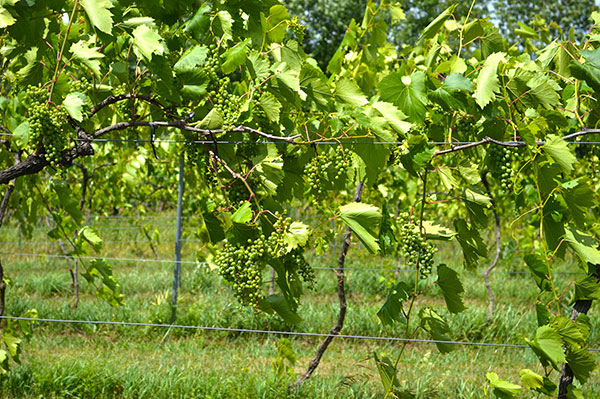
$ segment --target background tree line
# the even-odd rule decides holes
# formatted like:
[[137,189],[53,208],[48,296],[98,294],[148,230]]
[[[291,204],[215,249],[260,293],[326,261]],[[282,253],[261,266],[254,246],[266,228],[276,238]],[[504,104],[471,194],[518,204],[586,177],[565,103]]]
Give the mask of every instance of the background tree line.
[[[518,0],[479,0],[473,5],[472,15],[478,18],[487,18],[499,28],[514,43],[520,39],[512,33],[519,27],[519,22],[535,27],[540,24],[549,25],[556,37],[567,36],[571,32],[560,30],[571,26],[574,36],[580,36],[586,33],[591,25],[589,14],[599,9],[596,0],[534,0],[525,2]],[[305,50],[318,60],[321,65],[325,66],[338,47],[349,22],[353,19],[360,23],[368,0],[287,0],[286,5],[292,14],[296,16],[306,25]],[[419,33],[438,15],[456,1],[450,0],[407,0],[399,3],[405,18],[390,27],[393,42],[398,45],[407,44],[414,44],[419,37]],[[456,7],[453,15],[457,18],[465,17],[469,11],[470,3],[464,2]]]

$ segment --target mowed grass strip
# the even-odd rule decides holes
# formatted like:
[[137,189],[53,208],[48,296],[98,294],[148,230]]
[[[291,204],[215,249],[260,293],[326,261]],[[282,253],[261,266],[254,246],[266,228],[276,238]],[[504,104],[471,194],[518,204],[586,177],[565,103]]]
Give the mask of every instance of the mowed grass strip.
[[[2,397],[109,398],[277,398],[283,397],[314,398],[381,398],[383,391],[372,355],[374,351],[396,358],[401,344],[381,341],[337,339],[326,353],[315,376],[296,393],[287,393],[287,386],[293,379],[290,375],[277,376],[273,369],[280,335],[214,332],[164,328],[38,323],[32,340],[25,345],[21,365],[13,364],[1,387]],[[169,323],[171,314],[172,264],[129,261],[110,261],[126,297],[125,305],[115,308],[98,299],[91,288],[80,277],[80,305],[74,309],[71,280],[65,259],[6,257],[3,263],[10,280],[7,296],[7,314],[18,315],[34,307],[45,318]],[[463,271],[457,248],[443,247],[438,256],[460,273],[464,285],[467,310],[458,315],[448,315],[438,289],[433,285],[418,301],[418,306],[433,306],[446,316],[452,329],[452,338],[461,341],[524,344],[523,338],[530,337],[536,326],[534,304],[538,290],[529,274],[506,274],[505,271],[524,271],[517,254],[508,254],[491,276],[496,302],[495,318],[487,324],[487,292],[479,274]],[[282,320],[240,306],[217,273],[206,266],[185,264],[176,324],[323,333],[331,329],[337,314],[336,280],[333,271],[319,269],[314,289],[306,291],[299,310],[303,320],[298,326],[288,326]],[[422,398],[485,398],[485,373],[494,370],[503,378],[518,384],[520,368],[530,368],[539,373],[543,372],[529,349],[458,346],[451,354],[440,355],[433,344],[410,344],[399,364],[399,379],[407,390]],[[394,279],[394,272],[351,269],[395,268],[397,259],[372,257],[355,244],[348,258],[347,287],[349,307],[343,334],[402,337],[402,326],[383,327],[376,316]],[[320,338],[288,336],[298,357],[294,372],[301,373],[314,354]],[[106,246],[103,256],[109,257],[153,259],[155,255],[150,247],[133,243]],[[310,254],[311,265],[321,267],[335,267],[335,255],[329,253],[319,256]],[[590,315],[593,324],[591,346],[600,347],[598,310],[593,306]],[[599,374],[595,371],[585,389],[589,397],[600,397]],[[562,292],[578,276],[564,273],[556,281]],[[572,259],[557,266],[558,272],[569,273],[580,271]],[[411,271],[400,270],[398,279],[413,279]],[[160,259],[172,258],[172,253],[162,247],[159,252]],[[38,252],[58,248],[47,243]],[[189,255],[194,247],[191,242],[185,249]],[[537,397],[524,393],[521,397]]]

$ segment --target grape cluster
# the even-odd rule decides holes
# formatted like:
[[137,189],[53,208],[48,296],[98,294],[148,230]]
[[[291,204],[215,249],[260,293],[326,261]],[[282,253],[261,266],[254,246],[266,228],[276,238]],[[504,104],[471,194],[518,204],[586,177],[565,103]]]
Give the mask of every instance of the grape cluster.
[[87,79],[86,78],[82,78],[78,80],[72,80],[70,83],[71,91],[74,92],[78,92],[83,94],[87,94],[91,92],[92,91],[94,87],[92,83]]
[[419,227],[410,222],[408,214],[405,213],[398,216],[401,224],[399,236],[400,248],[408,264],[417,266],[422,277],[426,277],[430,274],[434,264],[434,256],[437,251],[436,247],[426,240],[424,236],[419,231]]
[[264,269],[273,258],[281,258],[287,270],[296,270],[305,281],[312,284],[314,280],[314,273],[302,255],[302,250],[297,248],[288,253],[284,240],[285,234],[290,230],[291,219],[282,217],[276,213],[278,220],[273,224],[274,229],[267,237],[263,234],[254,239],[249,239],[245,244],[235,245],[227,241],[218,252],[215,259],[221,275],[228,282],[232,284],[236,296],[242,304],[256,307],[263,295],[261,286]]
[[298,42],[302,44],[304,42],[306,26],[302,24],[297,16],[295,16],[289,21],[288,25],[289,29],[293,32]]
[[488,164],[492,174],[500,183],[503,188],[509,191],[512,191],[512,187],[515,171],[513,168],[513,164],[516,160],[516,151],[497,145],[490,145],[487,150]]
[[209,55],[204,65],[204,69],[208,76],[209,80],[208,91],[208,95],[214,107],[223,117],[223,129],[227,130],[235,126],[241,115],[240,106],[239,108],[240,97],[230,92],[230,78],[226,76],[220,78],[218,71],[219,69],[220,59],[217,46],[213,44],[209,46]]
[[307,163],[304,171],[311,186],[311,191],[312,189],[317,197],[321,197],[325,194],[324,180],[328,180],[329,177],[333,177],[333,181],[341,180],[350,167],[350,161],[340,149],[339,151],[323,152],[318,154]]
[[45,101],[48,94],[45,89],[33,86],[29,86],[26,91],[25,101],[28,105],[28,111],[27,118],[29,126],[28,150],[32,152],[43,152],[52,167],[57,169],[61,158],[61,151],[68,145],[68,128],[67,113],[63,107],[55,107]]
[[223,129],[227,130],[234,127],[241,116],[241,112],[239,104],[240,102],[240,97],[235,94],[228,91],[230,84],[230,77],[223,77],[218,82],[218,88],[208,92],[215,108],[223,118]]
[[294,270],[301,276],[302,280],[306,283],[312,288],[314,285],[316,280],[314,270],[308,263],[304,257],[303,253],[303,249],[299,248],[295,248],[288,254],[284,257],[283,262],[284,266],[286,270]]
[[226,194],[230,201],[232,205],[236,206],[241,203],[249,200],[250,194],[246,186],[240,179],[236,179],[230,184],[226,188]]
[[215,260],[221,274],[226,281],[230,282],[233,286],[234,292],[239,301],[243,304],[251,305],[256,307],[262,296],[261,290],[263,263],[268,250],[265,237],[262,234],[258,239],[252,240],[248,240],[247,245],[241,246],[237,246],[227,242],[218,253]]
[[477,135],[477,129],[476,122],[477,122],[473,116],[466,114],[460,114],[456,116],[453,125],[453,136],[461,141],[465,141],[475,139]]

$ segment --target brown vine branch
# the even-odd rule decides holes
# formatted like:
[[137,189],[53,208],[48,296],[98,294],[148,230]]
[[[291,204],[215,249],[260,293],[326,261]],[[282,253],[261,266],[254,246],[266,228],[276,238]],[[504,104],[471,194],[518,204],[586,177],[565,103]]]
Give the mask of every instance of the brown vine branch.
[[[337,285],[337,290],[339,302],[339,311],[337,321],[328,335],[319,346],[315,355],[307,369],[298,380],[289,386],[289,390],[295,389],[302,385],[306,379],[310,378],[313,373],[318,366],[323,355],[327,348],[334,338],[334,336],[339,334],[343,326],[347,309],[347,305],[345,291],[345,276],[344,271],[345,259],[350,245],[352,230],[347,226],[344,236],[344,241],[338,259],[338,266],[336,270],[338,284]],[[354,196],[354,202],[361,202],[364,183],[360,181],[357,185]]]
[[[460,151],[480,146],[486,144],[494,144],[506,147],[524,147],[528,145],[524,142],[508,141],[502,141],[496,140],[487,136],[479,141],[471,143],[460,145],[454,146],[449,149],[437,151],[434,154],[434,156],[438,156],[446,154]],[[592,134],[596,134],[600,133],[600,129],[586,129],[588,128],[582,130],[562,137],[563,140],[570,140],[578,137],[587,135]],[[538,146],[542,146],[547,143],[544,141],[537,141],[536,144]]]
[[491,322],[493,315],[495,300],[489,279],[489,273],[496,267],[501,255],[501,237],[500,220],[498,214],[496,205],[490,189],[489,183],[487,179],[486,173],[484,173],[481,178],[483,184],[490,199],[491,204],[494,217],[495,241],[495,247],[496,247],[494,260],[486,270],[482,274],[488,294],[489,300],[489,307],[488,311],[487,322]]

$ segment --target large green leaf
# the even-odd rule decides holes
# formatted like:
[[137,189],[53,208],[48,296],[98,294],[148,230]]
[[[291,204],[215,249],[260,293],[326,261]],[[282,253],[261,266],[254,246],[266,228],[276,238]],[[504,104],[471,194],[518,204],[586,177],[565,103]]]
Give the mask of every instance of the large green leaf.
[[600,92],[600,68],[589,64],[583,64],[576,61],[570,61],[569,68],[572,75],[578,79],[585,81],[589,86],[597,92]]
[[88,102],[84,94],[77,92],[72,92],[67,95],[63,102],[63,105],[70,116],[75,120],[82,123],[83,117],[83,107]]
[[265,29],[268,37],[274,42],[282,42],[285,36],[287,28],[290,15],[285,6],[281,5],[275,5],[270,8],[266,23]]
[[495,93],[499,91],[499,83],[497,74],[498,64],[505,61],[505,53],[501,52],[494,53],[487,57],[477,79],[477,86],[474,95],[477,103],[482,109],[495,98]]
[[423,71],[415,71],[409,76],[405,76],[398,72],[393,72],[382,79],[379,85],[379,90],[383,101],[392,103],[398,107],[402,112],[408,116],[409,121],[422,123],[424,121],[426,110],[425,106],[427,99],[425,92],[425,82],[426,76]]
[[186,32],[191,32],[193,36],[196,40],[199,40],[202,34],[203,34],[207,31],[210,24],[210,17],[209,13],[211,9],[210,5],[206,3],[203,3],[194,15],[190,20],[186,22],[185,29]]
[[61,206],[73,219],[79,225],[82,221],[83,216],[78,203],[73,199],[74,193],[69,185],[65,181],[57,180],[52,180],[52,188],[56,193],[59,200]]
[[282,105],[276,97],[269,92],[265,92],[260,98],[259,102],[260,106],[263,110],[268,119],[273,122],[278,122],[280,118],[280,113]]
[[18,357],[21,349],[22,339],[12,334],[11,331],[7,331],[6,328],[3,332],[2,339],[11,357],[18,361]]
[[286,252],[289,252],[294,249],[306,245],[310,233],[307,225],[303,223],[298,221],[292,222],[288,231],[284,234],[283,241],[286,246]]
[[381,214],[378,208],[368,204],[354,202],[340,207],[340,216],[342,220],[356,234],[359,239],[371,253],[375,253],[379,251],[379,246],[377,242],[377,228],[381,219]]
[[591,353],[587,349],[583,348],[579,348],[577,349],[571,349],[567,351],[566,360],[572,371],[574,376],[580,383],[585,384],[588,380],[592,373],[596,368],[596,363]]
[[592,236],[585,233],[572,226],[566,226],[565,233],[565,239],[582,261],[584,268],[587,273],[589,268],[588,264],[594,264],[592,265],[600,264],[600,250],[597,249],[598,243]]
[[523,388],[521,386],[511,383],[507,381],[501,380],[495,372],[490,372],[486,374],[486,380],[489,386],[493,388],[494,395],[500,399],[509,399],[516,398],[516,394],[520,392]]
[[221,69],[224,74],[229,74],[235,71],[235,70],[246,62],[248,55],[248,44],[250,43],[250,39],[247,39],[242,42],[227,50],[222,56],[223,61],[221,65]]
[[575,284],[575,294],[572,302],[579,300],[600,300],[600,284],[595,276],[586,276],[585,278],[578,280]]
[[363,106],[368,103],[367,99],[360,89],[356,83],[344,78],[337,82],[336,83],[336,96],[342,101],[354,106],[359,107]]
[[70,52],[73,53],[74,57],[86,66],[93,72],[96,77],[101,77],[100,65],[100,61],[97,60],[105,56],[100,51],[100,47],[90,47],[90,43],[83,40],[77,42],[72,44],[70,48]]
[[149,61],[151,60],[153,55],[162,55],[166,53],[167,49],[161,36],[157,31],[145,25],[140,25],[132,33],[134,40],[133,39],[134,50],[138,55]]
[[250,203],[246,201],[236,210],[232,216],[232,222],[240,224],[245,224],[249,223],[252,219],[253,215]]
[[586,222],[589,218],[589,210],[596,205],[594,193],[591,188],[589,180],[583,177],[562,184],[564,189],[562,193],[564,199],[570,211],[574,221],[579,228],[583,228]]
[[422,33],[422,39],[425,40],[429,39],[435,36],[440,30],[444,24],[451,16],[458,4],[453,4],[445,10],[438,16],[428,25],[424,29]]
[[540,290],[545,291],[552,291],[551,283],[547,276],[548,276],[548,268],[542,256],[538,254],[527,254],[524,258],[525,262],[533,276],[534,279]]
[[550,365],[557,370],[559,370],[559,364],[566,361],[565,355],[560,335],[553,329],[549,326],[545,325],[538,328],[533,340],[526,340],[527,343],[537,355],[541,363],[545,366],[549,364]]
[[456,237],[463,251],[465,267],[470,270],[474,270],[476,268],[479,258],[487,256],[487,249],[477,229],[468,225],[464,219],[455,219],[454,224],[457,233]]
[[520,372],[520,378],[523,385],[528,389],[543,393],[547,395],[552,396],[556,395],[557,386],[551,380],[544,376],[539,375],[533,371],[529,369],[521,369]]
[[199,69],[205,62],[207,58],[208,54],[208,50],[205,46],[197,45],[186,51],[177,62],[174,66],[174,71],[177,73],[181,73],[186,72],[192,70]]
[[81,0],[80,2],[93,25],[101,31],[108,34],[112,33],[113,22],[112,13],[108,10],[114,6],[110,0]]
[[391,325],[396,321],[404,323],[406,322],[402,309],[403,309],[403,302],[409,299],[410,295],[410,288],[405,282],[397,282],[390,290],[384,304],[378,312],[377,315],[383,325]]
[[[450,339],[447,335],[450,331],[448,324],[435,310],[429,307],[424,307],[419,314],[421,328],[428,332],[433,340],[440,341],[450,341]],[[445,342],[435,342],[436,346],[441,353],[446,353],[451,352],[454,348],[453,344]]]
[[0,29],[2,29],[14,24],[16,20],[12,14],[5,8],[1,6],[0,7]]
[[297,313],[293,311],[285,297],[278,295],[269,295],[266,299],[259,304],[262,308],[268,311],[269,309],[274,311],[287,323],[292,325],[296,325],[300,323],[302,319]]
[[79,236],[85,239],[96,251],[101,251],[103,242],[99,235],[97,230],[90,226],[84,226],[79,232]]
[[412,125],[409,122],[405,121],[406,117],[402,112],[391,103],[381,102],[377,102],[373,104],[373,108],[377,110],[397,133],[403,134],[409,131]]
[[573,170],[573,165],[577,160],[575,156],[569,148],[565,140],[558,136],[554,135],[548,135],[545,143],[542,148],[557,164],[559,164],[564,172],[569,173]]
[[456,272],[445,265],[440,265],[438,268],[438,279],[436,282],[442,291],[448,310],[452,313],[459,313],[466,309],[462,296],[464,292],[463,286]]

